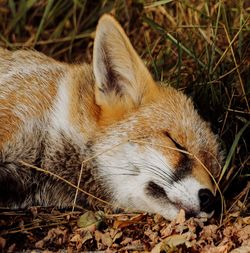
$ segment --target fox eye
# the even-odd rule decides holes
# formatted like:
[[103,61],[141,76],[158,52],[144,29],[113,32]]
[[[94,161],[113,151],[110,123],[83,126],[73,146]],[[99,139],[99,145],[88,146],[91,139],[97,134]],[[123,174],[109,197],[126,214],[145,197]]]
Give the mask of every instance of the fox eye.
[[165,131],[163,132],[165,136],[169,138],[175,145],[178,149],[183,150],[187,150],[185,148],[173,139],[167,131]]

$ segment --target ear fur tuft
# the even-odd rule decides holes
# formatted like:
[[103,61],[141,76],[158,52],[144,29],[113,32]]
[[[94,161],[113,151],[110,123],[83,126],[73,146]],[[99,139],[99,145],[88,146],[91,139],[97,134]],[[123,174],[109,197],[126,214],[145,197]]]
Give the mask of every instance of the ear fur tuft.
[[93,69],[96,81],[96,100],[97,104],[106,109],[109,107],[108,111],[111,112],[113,107],[122,108],[128,111],[129,109],[139,105],[147,98],[153,94],[152,91],[157,88],[149,72],[138,55],[135,51],[124,31],[116,20],[112,16],[105,14],[101,18],[98,24],[94,44]]

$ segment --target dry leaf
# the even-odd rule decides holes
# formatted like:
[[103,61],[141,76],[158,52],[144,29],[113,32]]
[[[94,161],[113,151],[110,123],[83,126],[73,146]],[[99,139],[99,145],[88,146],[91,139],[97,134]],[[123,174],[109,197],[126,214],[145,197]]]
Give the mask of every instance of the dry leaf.
[[175,235],[173,235],[166,238],[158,244],[152,249],[151,253],[160,253],[162,251],[166,251],[166,252],[171,248],[176,247],[176,246],[184,244],[187,240],[187,235],[185,234],[180,234],[182,235],[177,234]]
[[9,250],[5,251],[9,253],[16,252],[15,247],[16,249],[16,244],[14,243],[7,249]]
[[87,241],[93,238],[92,233],[91,235],[90,231],[87,231],[82,239],[81,243],[83,244]]
[[134,216],[130,218],[126,217],[127,218],[126,220],[124,216],[122,217],[123,219],[116,220],[113,225],[113,226],[115,229],[127,227],[138,222],[142,220],[142,218],[146,215],[144,214],[141,214]]
[[141,214],[136,215],[130,218],[132,219],[129,220],[136,222],[141,221],[143,217],[145,217],[146,214],[145,213],[141,213]]
[[153,232],[150,228],[146,228],[148,229],[143,233],[148,236],[151,241],[152,243],[153,241],[154,246],[157,242],[158,244],[159,239],[158,232]]
[[163,228],[160,232],[162,238],[165,238],[171,235],[173,232],[175,225],[174,227],[173,223],[170,223],[166,226],[168,227]]
[[183,224],[184,223],[186,219],[185,218],[185,212],[182,208],[177,215],[176,218],[177,219],[175,219],[177,224]]
[[250,216],[242,218],[243,223],[248,224],[246,225],[250,225]]
[[232,253],[249,253],[250,251],[250,246],[242,246],[240,247],[235,249],[229,252]]
[[46,242],[53,240],[56,244],[60,245],[64,243],[67,239],[67,230],[59,227],[55,228],[53,228],[49,230],[47,234],[43,239],[35,243],[36,248],[43,248]]
[[132,242],[134,240],[131,238],[127,237],[119,244],[124,245],[126,245]]
[[70,240],[71,242],[75,242],[77,250],[80,250],[81,249],[83,244],[87,241],[93,238],[93,237],[90,231],[85,231],[83,236],[82,236],[79,234],[75,234]]
[[122,237],[123,233],[120,231],[116,233],[114,237],[112,237],[113,241],[115,241],[120,238]]
[[0,237],[0,249],[4,249],[6,244],[6,239],[2,237]]
[[243,242],[249,239],[250,239],[250,225],[248,225],[244,227],[239,230],[237,234],[239,238],[239,241]]
[[207,241],[211,241],[211,242],[219,236],[218,232],[217,234],[218,226],[216,225],[208,225],[207,227],[206,225],[200,233],[201,238]]
[[112,245],[113,241],[108,232],[104,233],[101,232],[97,230],[95,232],[95,238],[97,242],[101,242],[104,246],[106,246],[110,247]]
[[76,234],[69,240],[72,242],[76,242],[80,240],[81,238],[80,234]]
[[77,226],[84,229],[88,230],[92,232],[99,228],[100,224],[103,222],[104,216],[103,214],[102,216],[102,212],[97,212],[95,213],[91,211],[88,211],[79,217],[79,218],[77,222]]
[[229,249],[227,245],[215,246],[207,245],[199,252],[202,253],[228,253],[229,251]]

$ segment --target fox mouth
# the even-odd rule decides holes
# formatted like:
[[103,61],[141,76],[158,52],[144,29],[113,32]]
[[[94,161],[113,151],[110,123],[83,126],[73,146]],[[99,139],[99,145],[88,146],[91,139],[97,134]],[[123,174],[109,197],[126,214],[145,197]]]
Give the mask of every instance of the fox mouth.
[[185,218],[187,219],[195,217],[198,218],[204,218],[209,219],[214,215],[215,211],[208,212],[202,211],[201,211],[199,207],[199,210],[193,208],[187,207],[186,207],[181,203],[172,201],[168,198],[169,203],[177,209],[179,213],[180,210],[184,210],[185,214]]
[[[154,182],[152,181],[151,181],[147,184],[146,189],[146,193],[152,197],[158,199],[162,201],[166,201],[177,209],[179,210],[183,209],[185,212],[186,216],[191,217],[198,216],[200,212],[200,208],[198,211],[197,209],[188,207],[184,205],[179,201],[172,201],[168,196],[165,190],[160,186]],[[204,214],[205,217],[205,212],[203,212]]]
[[152,181],[150,181],[145,188],[146,194],[162,202],[163,201],[168,203],[174,207],[175,209],[179,210],[183,209],[185,212],[185,217],[188,218],[194,217],[203,218],[210,218],[214,215],[214,210],[210,207],[208,212],[207,212],[201,209],[200,205],[196,206],[186,205],[182,202],[177,200],[178,201],[172,201],[174,200],[170,199],[166,191],[158,184]]
[[[199,210],[192,208],[184,206],[182,203],[178,202],[174,202],[169,199],[169,202],[175,207],[179,210],[181,210],[181,209],[185,211],[185,216],[187,219],[193,217],[198,217],[200,213],[200,210]],[[204,213],[204,217],[206,215],[205,211]]]
[[191,206],[186,206],[181,202],[175,202],[168,198],[168,201],[179,210],[182,209],[186,212],[185,213],[186,218],[196,217],[201,218],[211,218],[214,214],[215,212],[212,203],[209,205],[209,209],[208,207],[206,212],[201,206],[201,203],[197,208],[189,207]]

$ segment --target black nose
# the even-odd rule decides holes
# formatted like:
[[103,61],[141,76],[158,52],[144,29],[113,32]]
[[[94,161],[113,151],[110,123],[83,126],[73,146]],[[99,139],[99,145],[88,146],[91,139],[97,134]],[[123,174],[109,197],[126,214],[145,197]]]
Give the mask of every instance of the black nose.
[[199,198],[200,202],[200,207],[202,212],[203,211],[207,213],[209,213],[213,211],[215,207],[214,208],[215,197],[212,192],[208,189],[200,189],[198,193]]

